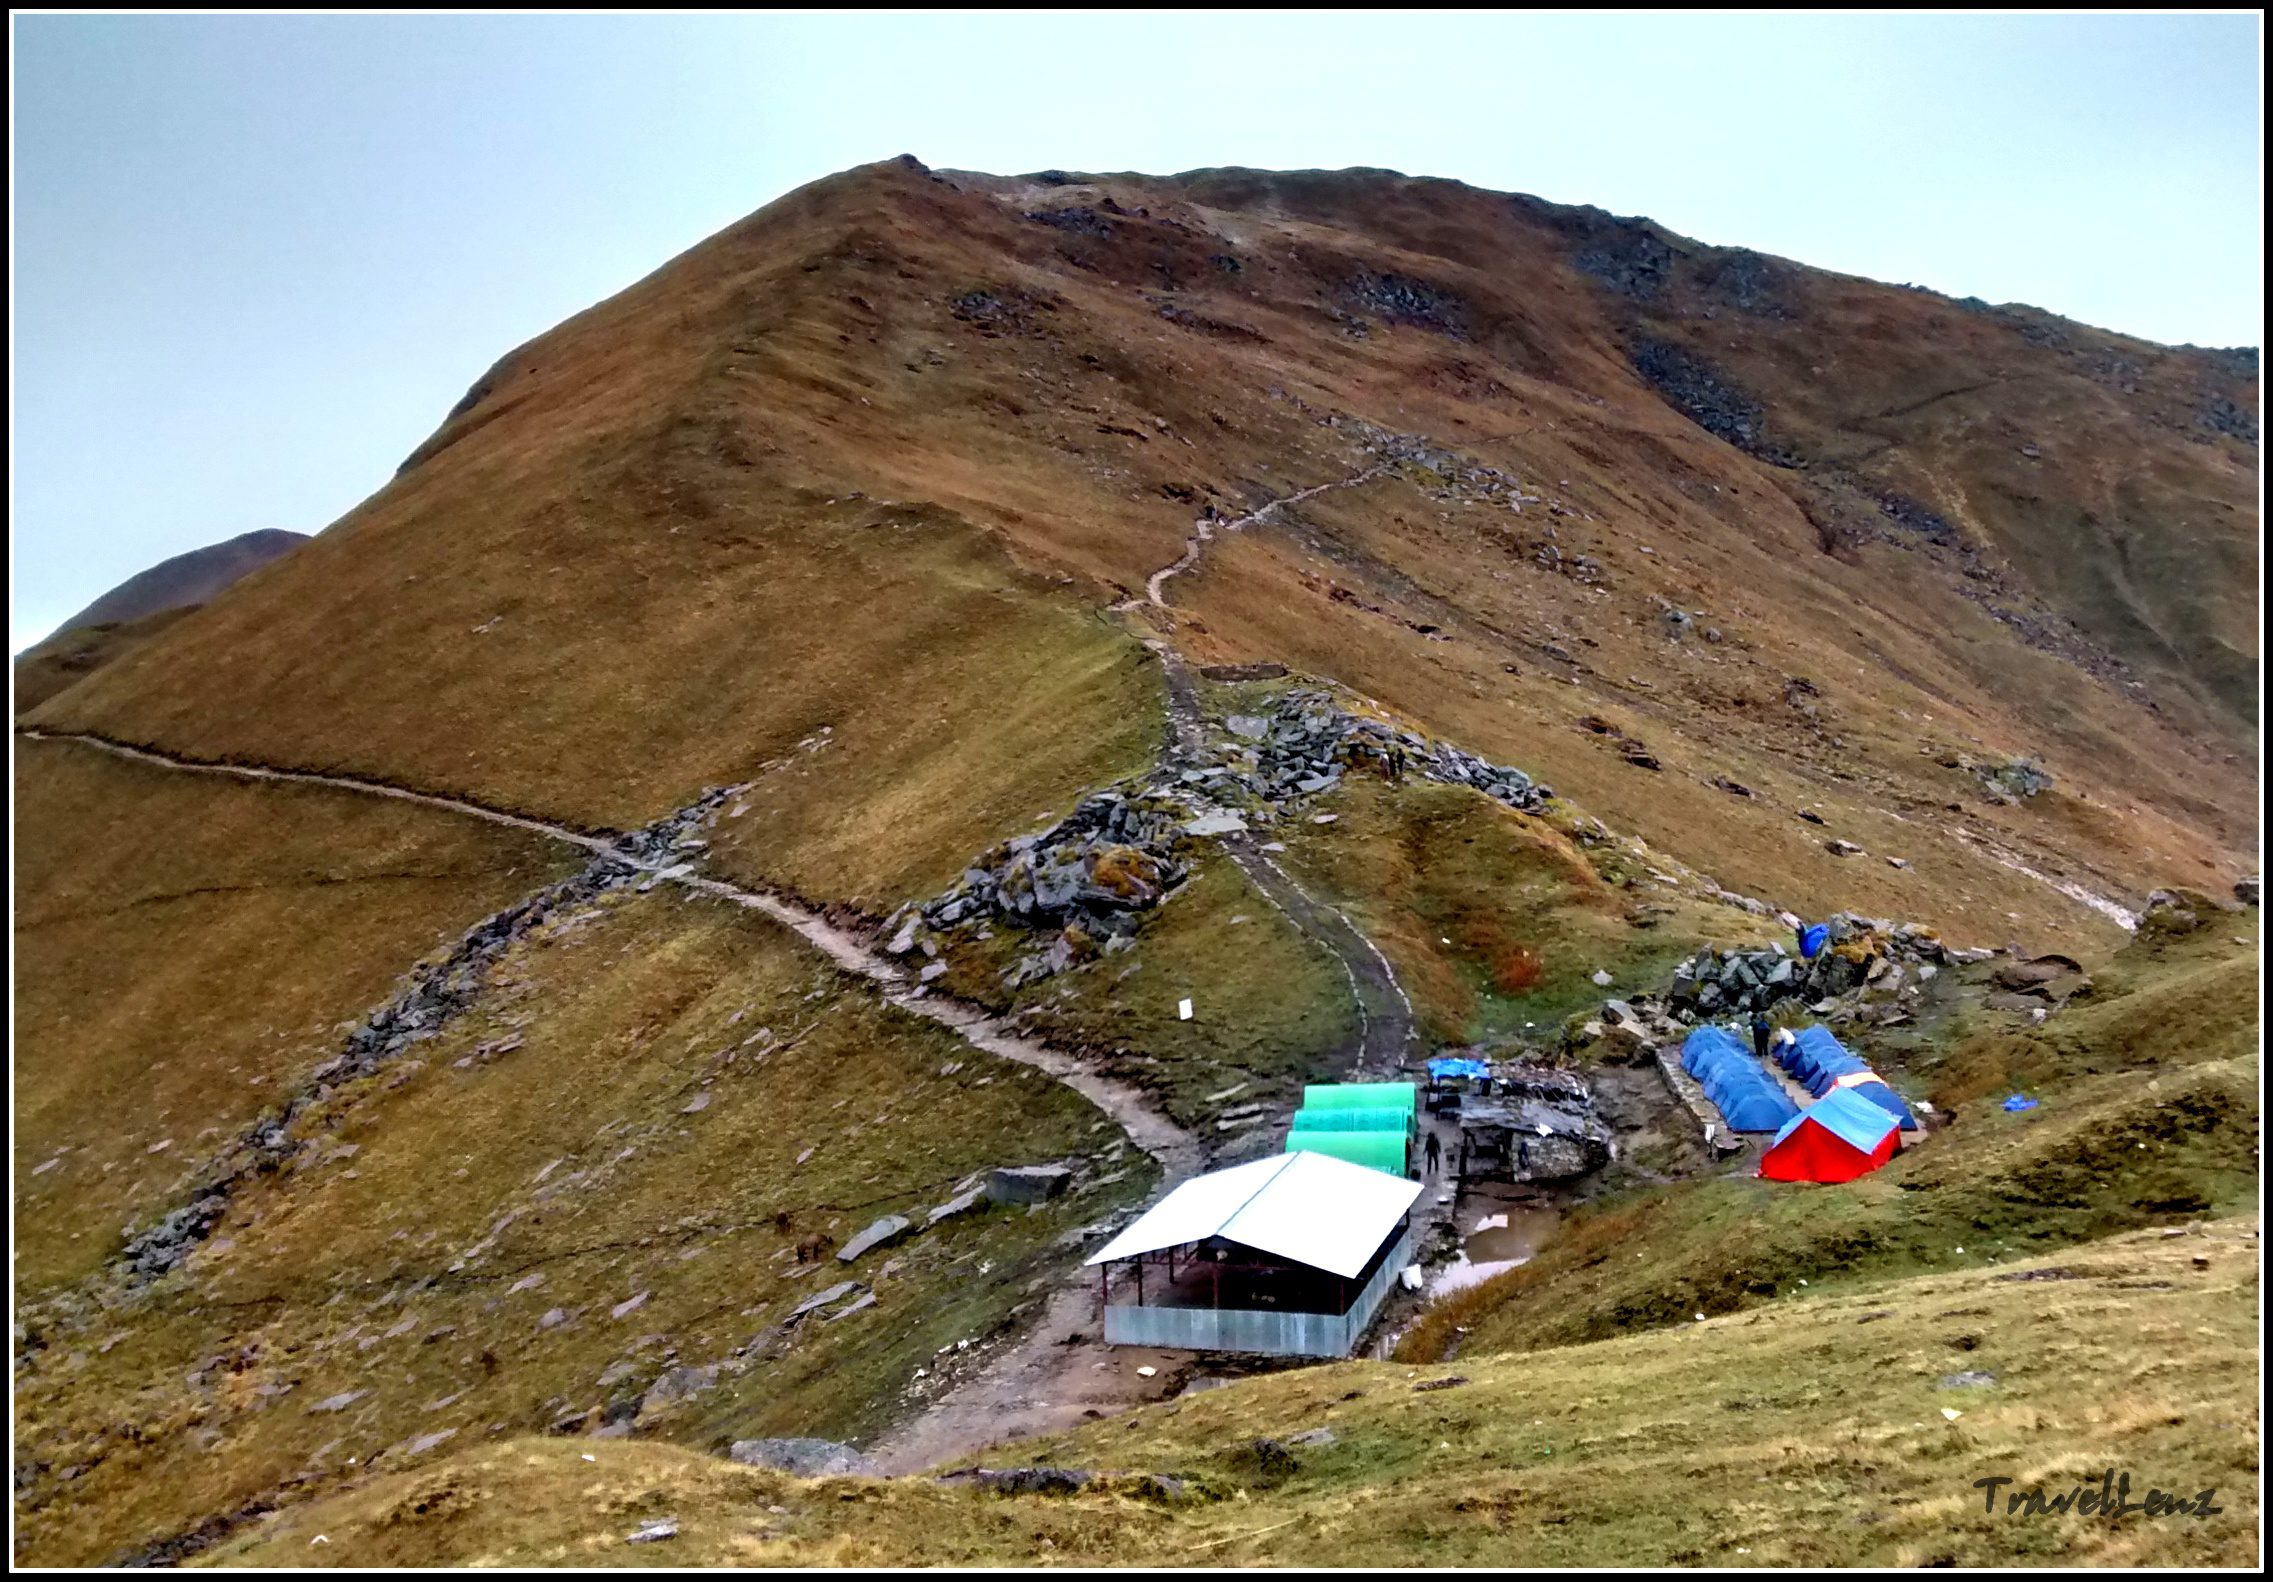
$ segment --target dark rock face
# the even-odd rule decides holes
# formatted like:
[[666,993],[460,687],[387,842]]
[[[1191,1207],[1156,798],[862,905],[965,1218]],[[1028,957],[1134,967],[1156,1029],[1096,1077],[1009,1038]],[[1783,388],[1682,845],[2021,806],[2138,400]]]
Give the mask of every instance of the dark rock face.
[[1646,338],[1634,344],[1630,354],[1633,367],[1676,408],[1708,432],[1743,451],[1779,467],[1799,466],[1799,458],[1769,440],[1761,406],[1727,381],[1704,360],[1669,342]]
[[2208,430],[2240,440],[2254,447],[2259,441],[2258,424],[2253,414],[2223,394],[2212,393],[2204,397],[2199,416],[2200,424]]
[[1598,211],[1588,211],[1594,215],[1594,223],[1573,254],[1574,266],[1632,301],[1648,301],[1656,297],[1672,279],[1679,255],[1653,228],[1642,222],[1615,219]]
[[1095,208],[1083,205],[1056,209],[1029,211],[1024,214],[1024,219],[1063,231],[1104,240],[1111,240],[1116,233],[1115,225]]
[[1344,286],[1342,296],[1355,307],[1377,314],[1389,323],[1426,329],[1458,339],[1468,339],[1465,308],[1458,297],[1447,289],[1411,277],[1384,273],[1361,275]]
[[1706,295],[1752,315],[1784,319],[1794,316],[1788,301],[1788,287],[1784,270],[1767,257],[1746,249],[1733,249],[1708,255],[1697,265],[1696,278]]
[[1952,545],[1959,541],[1958,531],[1947,520],[1916,501],[1893,491],[1881,493],[1879,502],[1881,513],[1900,526],[1937,544]]

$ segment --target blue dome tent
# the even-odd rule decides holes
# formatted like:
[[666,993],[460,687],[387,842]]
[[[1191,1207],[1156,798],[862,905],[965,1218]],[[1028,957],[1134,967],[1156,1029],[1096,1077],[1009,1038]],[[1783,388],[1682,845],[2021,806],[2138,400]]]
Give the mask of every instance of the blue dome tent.
[[1774,1132],[1799,1112],[1781,1088],[1734,1037],[1721,1029],[1708,1026],[1695,1029],[1683,1043],[1682,1068],[1696,1079],[1734,1132]]

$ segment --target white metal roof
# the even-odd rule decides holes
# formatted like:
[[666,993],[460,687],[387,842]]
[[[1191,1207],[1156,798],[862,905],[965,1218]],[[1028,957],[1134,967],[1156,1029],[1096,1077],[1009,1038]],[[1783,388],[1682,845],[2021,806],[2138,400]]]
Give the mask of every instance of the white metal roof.
[[1421,1184],[1312,1151],[1276,1155],[1185,1181],[1086,1262],[1091,1266],[1221,1236],[1270,1255],[1346,1277],[1358,1275],[1422,1190]]

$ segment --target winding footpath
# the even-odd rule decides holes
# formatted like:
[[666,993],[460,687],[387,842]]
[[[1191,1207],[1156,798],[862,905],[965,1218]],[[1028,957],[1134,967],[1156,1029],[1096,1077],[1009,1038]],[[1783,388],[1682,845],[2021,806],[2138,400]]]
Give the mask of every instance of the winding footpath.
[[[1231,858],[1265,899],[1334,957],[1348,981],[1360,1021],[1354,1076],[1392,1077],[1404,1064],[1415,1036],[1412,1005],[1385,954],[1341,910],[1315,899],[1249,835],[1227,836],[1221,841]],[[1279,510],[1332,491],[1359,487],[1392,471],[1394,461],[1379,461],[1352,474],[1272,500],[1238,518],[1227,521],[1198,520],[1178,559],[1148,576],[1145,600],[1131,598],[1111,607],[1124,616],[1146,604],[1167,609],[1163,591],[1167,581],[1192,569],[1217,533],[1233,533],[1257,524]],[[1205,717],[1190,668],[1176,649],[1162,638],[1138,635],[1163,666],[1173,747],[1195,751],[1203,745]]]
[[1232,533],[1257,524],[1280,509],[1335,490],[1357,487],[1387,473],[1393,463],[1381,462],[1343,479],[1330,481],[1287,496],[1275,498],[1243,516],[1232,520],[1198,519],[1178,559],[1148,576],[1145,600],[1130,599],[1112,607],[1121,612],[1145,603],[1162,608],[1168,607],[1162,593],[1167,581],[1193,568],[1217,532]]
[[[1386,956],[1342,911],[1315,899],[1248,834],[1224,836],[1220,844],[1264,898],[1333,956],[1348,980],[1360,1023],[1353,1078],[1390,1078],[1403,1066],[1414,1037],[1414,1011]],[[1174,747],[1194,751],[1202,745],[1205,719],[1191,671],[1181,655],[1163,640],[1147,638],[1145,644],[1163,666]]]
[[1173,1180],[1194,1172],[1203,1157],[1198,1141],[1159,1112],[1139,1089],[1086,1068],[1081,1062],[1015,1030],[1006,1019],[912,983],[898,966],[816,912],[784,897],[694,873],[683,860],[644,859],[623,850],[614,838],[492,808],[465,799],[407,789],[361,778],[197,759],[122,743],[91,733],[22,728],[18,733],[29,740],[67,742],[165,769],[255,781],[307,784],[412,802],[550,839],[652,875],[656,880],[756,911],[792,930],[850,974],[866,980],[888,1003],[946,1028],[977,1050],[1039,1070],[1097,1105]]

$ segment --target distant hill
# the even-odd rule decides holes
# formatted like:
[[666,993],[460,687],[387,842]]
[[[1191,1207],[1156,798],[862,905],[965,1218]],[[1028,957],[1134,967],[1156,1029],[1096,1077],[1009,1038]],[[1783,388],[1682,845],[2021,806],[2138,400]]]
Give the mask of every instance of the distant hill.
[[306,541],[310,535],[264,528],[170,558],[112,588],[41,641],[15,657],[13,669],[14,711],[21,715],[96,671],[252,572]]
[[112,588],[58,628],[58,635],[94,625],[133,622],[159,612],[204,603],[243,577],[308,540],[309,535],[278,529],[260,529],[167,559]]

